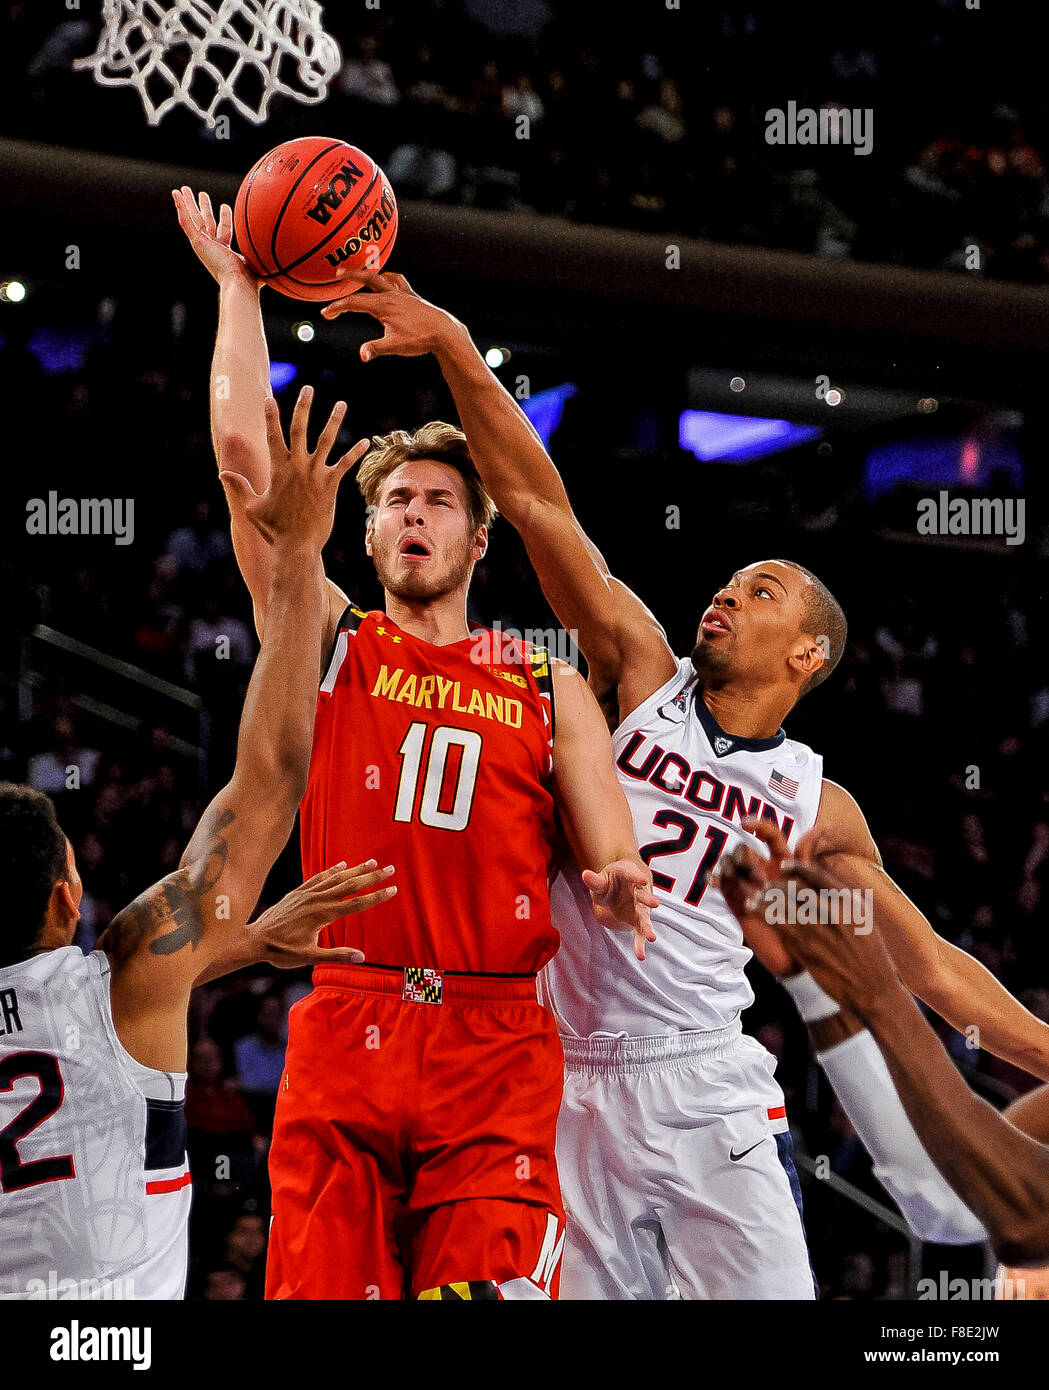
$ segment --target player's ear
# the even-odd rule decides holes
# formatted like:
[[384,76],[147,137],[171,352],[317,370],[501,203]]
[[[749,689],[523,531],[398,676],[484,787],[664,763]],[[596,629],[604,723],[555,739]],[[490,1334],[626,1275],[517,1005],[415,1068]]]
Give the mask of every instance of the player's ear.
[[479,560],[483,559],[487,551],[489,539],[487,526],[481,525],[476,531],[474,539],[474,549],[476,553],[475,558]]
[[372,556],[373,526],[370,519],[366,525],[365,534],[365,545],[366,553],[369,557]]
[[827,655],[821,643],[807,635],[801,635],[789,658],[789,665],[806,680],[819,670],[825,662]]

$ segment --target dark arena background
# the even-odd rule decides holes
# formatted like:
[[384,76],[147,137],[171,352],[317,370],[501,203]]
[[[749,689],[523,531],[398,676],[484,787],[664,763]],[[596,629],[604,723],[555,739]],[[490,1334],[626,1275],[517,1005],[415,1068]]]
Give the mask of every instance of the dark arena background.
[[[815,570],[845,606],[850,641],[837,673],[790,716],[787,732],[823,752],[826,774],[857,796],[889,870],[943,937],[962,946],[1049,1024],[1049,713],[1046,474],[1049,331],[1049,136],[1042,45],[1003,5],[946,0],[877,5],[641,0],[619,9],[585,0],[392,0],[323,6],[343,67],[319,106],[277,96],[260,126],[232,109],[216,130],[182,107],[150,126],[134,90],[102,87],[74,63],[97,46],[101,4],[3,0],[0,374],[3,408],[0,776],[48,791],[75,849],[86,889],[77,943],[89,951],[115,911],[174,867],[202,808],[231,771],[236,725],[257,645],[248,595],[235,567],[208,432],[208,375],[218,294],[178,229],[170,190],[185,183],[232,203],[240,178],[267,149],[298,134],[329,134],[361,146],[383,165],[400,201],[400,233],[390,266],[463,321],[545,439],[579,515],[612,567],[660,616],[677,653],[691,651],[700,614],[734,569],[772,554]],[[256,967],[196,990],[190,1019],[191,1301],[261,1300],[269,1209],[266,1161],[289,1006],[310,989],[308,976]],[[881,1305],[866,1327],[907,1318],[922,1279],[994,1274],[986,1247],[930,1247],[912,1237],[817,1066],[791,1002],[755,963],[748,969],[758,997],[743,1023],[774,1055],[788,1104],[820,1300]],[[361,363],[356,352],[375,325],[264,292],[274,391],[285,419],[301,384],[349,404],[344,441],[455,414],[432,357]],[[517,629],[557,629],[515,532],[499,520],[474,582],[472,618]],[[31,535],[26,512],[47,495],[127,500],[127,535]],[[924,534],[917,504],[949,495],[1009,500],[1025,524],[1016,535]],[[325,567],[363,608],[382,605],[363,545],[364,504],[347,483]],[[871,145],[769,143],[768,109],[872,111]],[[928,1014],[967,1081],[998,1108],[1037,1083]],[[301,879],[294,836],[263,896],[269,904]],[[820,1308],[820,1330],[847,1315]]]

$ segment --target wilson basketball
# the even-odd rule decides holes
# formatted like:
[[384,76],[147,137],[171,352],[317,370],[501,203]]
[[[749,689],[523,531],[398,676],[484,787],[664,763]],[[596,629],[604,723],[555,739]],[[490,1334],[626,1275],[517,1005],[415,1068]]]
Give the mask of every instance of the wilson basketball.
[[395,242],[398,222],[395,197],[381,169],[365,152],[342,141],[319,137],[302,137],[283,143],[264,155],[247,174],[239,189],[233,213],[237,245],[252,270],[285,295],[298,300],[328,301],[361,287],[350,275],[338,279],[339,269],[381,269]]

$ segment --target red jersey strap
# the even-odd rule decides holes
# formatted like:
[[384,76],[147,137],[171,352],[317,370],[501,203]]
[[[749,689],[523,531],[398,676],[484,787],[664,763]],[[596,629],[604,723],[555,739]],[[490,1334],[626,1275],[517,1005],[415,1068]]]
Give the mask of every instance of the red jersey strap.
[[550,724],[550,741],[552,746],[555,731],[555,704],[552,671],[552,663],[548,652],[541,648],[530,648],[527,654],[540,696],[548,701]]
[[330,690],[346,650],[347,633],[355,635],[367,614],[350,602],[343,612],[337,625],[336,632],[324,669],[324,675],[321,682],[321,691]]

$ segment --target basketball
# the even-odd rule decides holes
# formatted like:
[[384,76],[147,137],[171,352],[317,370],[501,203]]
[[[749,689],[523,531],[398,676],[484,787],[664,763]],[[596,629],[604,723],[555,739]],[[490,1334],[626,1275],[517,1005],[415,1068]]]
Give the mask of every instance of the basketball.
[[396,240],[398,221],[395,197],[381,169],[365,152],[343,141],[320,137],[302,137],[283,143],[265,154],[244,177],[235,202],[234,222],[237,244],[252,271],[281,293],[297,300],[328,301],[359,288],[362,282],[337,275],[341,269],[381,269]]

